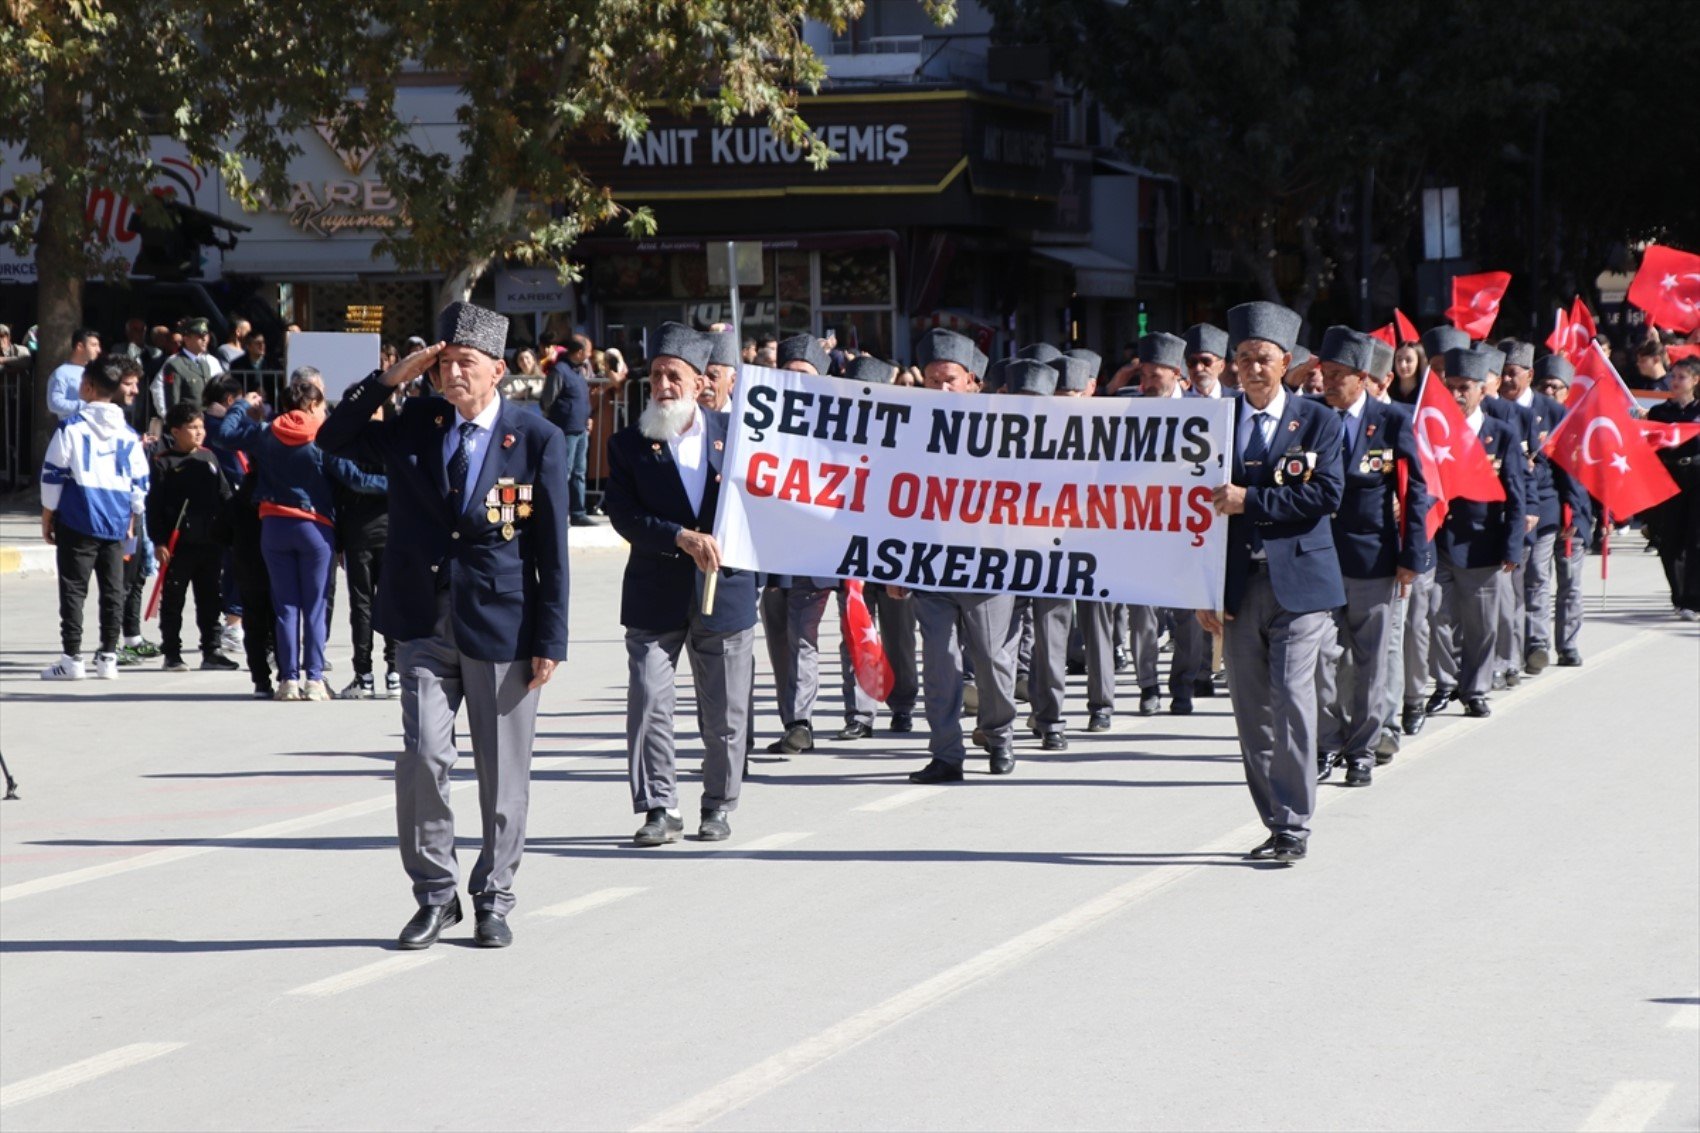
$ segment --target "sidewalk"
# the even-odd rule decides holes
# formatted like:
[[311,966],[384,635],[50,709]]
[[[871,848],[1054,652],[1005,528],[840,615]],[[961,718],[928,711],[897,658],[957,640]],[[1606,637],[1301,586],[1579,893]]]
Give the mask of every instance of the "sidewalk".
[[[55,548],[41,540],[39,498],[33,489],[0,498],[0,577],[28,574],[56,574]],[[595,527],[571,528],[568,546],[573,553],[623,551],[627,545],[603,518]]]

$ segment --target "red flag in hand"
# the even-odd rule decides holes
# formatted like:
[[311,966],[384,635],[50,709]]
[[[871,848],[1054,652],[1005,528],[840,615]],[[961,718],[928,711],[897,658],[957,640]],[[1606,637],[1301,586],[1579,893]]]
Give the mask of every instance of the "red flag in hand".
[[1575,372],[1570,387],[1570,393],[1566,403],[1576,403],[1581,395],[1595,384],[1604,382],[1623,386],[1622,379],[1599,345],[1590,339],[1586,347],[1577,355],[1571,358]]
[[1427,531],[1431,540],[1444,521],[1450,500],[1459,498],[1485,502],[1505,500],[1504,488],[1480,439],[1470,427],[1458,402],[1431,373],[1423,382],[1414,423],[1419,456],[1428,490],[1435,501],[1428,514]]
[[884,702],[891,693],[895,682],[894,672],[885,653],[863,594],[863,584],[859,579],[844,582],[846,593],[844,621],[840,631],[847,637],[851,660],[857,682],[862,691],[877,701]]
[[1685,359],[1693,357],[1700,357],[1700,344],[1680,344],[1667,346],[1666,351],[1669,361],[1673,365]]
[[1487,272],[1458,276],[1453,279],[1453,304],[1446,312],[1447,319],[1474,340],[1486,340],[1498,315],[1501,302],[1512,277],[1509,272]]
[[1414,324],[1399,308],[1394,308],[1394,323],[1397,333],[1397,342],[1393,343],[1396,347],[1405,343],[1418,342],[1421,337]]
[[1568,315],[1561,307],[1557,313],[1555,328],[1546,341],[1549,350],[1566,358],[1575,366],[1579,366],[1581,358],[1593,342],[1597,329],[1593,316],[1581,298],[1577,296]]
[[1686,335],[1700,326],[1700,256],[1652,243],[1645,250],[1641,264],[1628,290],[1627,300],[1647,313],[1648,321],[1657,327]]
[[1700,435],[1700,422],[1666,422],[1651,420],[1637,420],[1635,423],[1644,440],[1655,449],[1676,448]]
[[1390,323],[1368,333],[1370,337],[1378,339],[1388,346],[1396,349],[1400,345],[1397,335],[1397,329],[1395,323]]
[[1635,424],[1632,397],[1620,381],[1595,381],[1578,403],[1574,403],[1545,446],[1548,456],[1601,502],[1608,514],[1630,517],[1674,495],[1679,489]]

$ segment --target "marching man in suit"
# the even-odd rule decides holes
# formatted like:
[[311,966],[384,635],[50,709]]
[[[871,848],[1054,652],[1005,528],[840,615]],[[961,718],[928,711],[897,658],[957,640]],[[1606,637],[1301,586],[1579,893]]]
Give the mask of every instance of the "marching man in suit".
[[[677,323],[664,323],[659,330],[650,371],[651,399],[637,423],[617,433],[610,442],[610,479],[603,506],[617,532],[631,544],[622,590],[621,615],[628,659],[627,744],[634,813],[646,816],[633,838],[637,845],[654,846],[677,841],[684,827],[676,799],[675,676],[681,651],[689,655],[705,749],[699,839],[716,842],[730,837],[729,815],[739,800],[749,730],[757,598],[754,573],[723,568],[713,533],[728,424],[727,414],[699,407],[699,397],[714,350],[713,337]],[[704,609],[705,579],[719,575],[712,611]]]
[[[391,540],[379,589],[374,626],[396,641],[405,741],[395,772],[400,850],[419,908],[398,939],[402,949],[426,948],[461,919],[448,773],[456,760],[456,714],[464,701],[478,778],[483,844],[469,881],[479,946],[504,947],[513,940],[506,919],[514,904],[511,886],[523,852],[538,693],[566,655],[568,485],[562,433],[538,415],[517,410],[498,394],[509,319],[468,302],[447,306],[438,317],[438,343],[353,386],[321,429],[316,442],[330,454],[384,461],[389,487]],[[384,421],[372,418],[393,390],[429,371],[439,395],[409,399],[401,413]]]
[[1229,332],[1240,391],[1231,482],[1215,489],[1215,510],[1229,517],[1224,612],[1198,610],[1198,620],[1208,633],[1222,632],[1230,679],[1231,701],[1251,795],[1271,836],[1249,856],[1289,863],[1305,859],[1316,795],[1318,654],[1332,627],[1331,612],[1346,602],[1330,521],[1343,493],[1340,419],[1323,404],[1302,399],[1282,385],[1302,320],[1294,311],[1269,302],[1253,302],[1229,309]]

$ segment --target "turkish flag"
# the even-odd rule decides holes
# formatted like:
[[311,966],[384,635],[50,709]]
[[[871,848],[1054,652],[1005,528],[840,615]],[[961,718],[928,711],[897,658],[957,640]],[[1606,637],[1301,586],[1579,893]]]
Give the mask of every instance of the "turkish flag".
[[1400,344],[1397,337],[1397,330],[1395,324],[1390,323],[1368,333],[1370,337],[1378,339],[1388,346],[1396,349]]
[[1442,525],[1451,500],[1460,498],[1482,502],[1502,501],[1506,498],[1503,486],[1479,438],[1469,426],[1458,403],[1441,382],[1430,375],[1424,379],[1417,405],[1414,427],[1421,464],[1428,490],[1435,501],[1428,514],[1427,531],[1431,540]]
[[1452,286],[1453,304],[1446,312],[1447,319],[1474,340],[1481,341],[1487,338],[1498,315],[1501,302],[1512,277],[1509,272],[1488,272],[1454,277]]
[[1650,420],[1637,420],[1636,425],[1644,440],[1655,449],[1675,448],[1700,435],[1700,422],[1665,422]]
[[1652,243],[1645,250],[1641,264],[1628,290],[1628,301],[1646,312],[1649,321],[1656,327],[1686,334],[1700,326],[1700,255]]
[[1578,365],[1581,356],[1589,347],[1598,331],[1592,314],[1579,296],[1574,299],[1571,311],[1567,314],[1561,307],[1556,313],[1555,328],[1546,341],[1549,350],[1568,359],[1573,366]]
[[1632,516],[1676,494],[1678,487],[1643,436],[1633,416],[1634,404],[1627,389],[1618,381],[1596,381],[1568,413],[1544,446],[1547,454],[1601,503],[1606,511],[1615,516]]
[[1623,386],[1622,379],[1599,345],[1590,340],[1588,346],[1572,359],[1575,374],[1571,383],[1569,401],[1577,401],[1581,394],[1598,382],[1607,381]]
[[1694,357],[1700,357],[1700,344],[1687,344],[1666,346],[1666,351],[1669,361],[1673,365],[1687,358]]
[[1397,330],[1398,340],[1395,346],[1410,342],[1416,342],[1420,341],[1420,335],[1411,320],[1403,314],[1402,310],[1395,308],[1394,312],[1395,326]]
[[851,659],[857,683],[867,695],[883,703],[891,693],[895,682],[894,672],[885,653],[863,594],[863,584],[859,579],[844,582],[847,593],[842,631],[848,641]]

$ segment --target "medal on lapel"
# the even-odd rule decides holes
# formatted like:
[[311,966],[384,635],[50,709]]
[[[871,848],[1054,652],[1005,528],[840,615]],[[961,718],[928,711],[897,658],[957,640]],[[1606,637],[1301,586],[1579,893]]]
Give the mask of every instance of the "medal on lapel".
[[501,534],[504,540],[512,540],[515,535],[514,519],[529,517],[533,486],[516,484],[512,477],[503,477],[498,479],[488,492],[485,500],[487,521],[492,524],[501,523]]
[[1295,452],[1287,453],[1276,467],[1273,481],[1279,486],[1290,480],[1296,483],[1308,482],[1317,457],[1314,452]]

